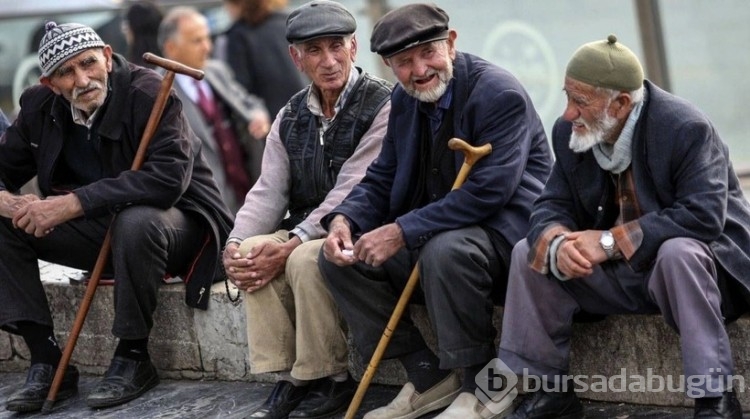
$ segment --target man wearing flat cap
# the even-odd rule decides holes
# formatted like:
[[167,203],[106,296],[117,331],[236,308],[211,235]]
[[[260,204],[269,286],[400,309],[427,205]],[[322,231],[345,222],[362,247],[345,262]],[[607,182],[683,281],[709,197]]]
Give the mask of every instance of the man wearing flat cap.
[[575,384],[567,380],[572,318],[580,311],[596,314],[659,313],[680,336],[687,397],[695,399],[695,418],[742,418],[741,407],[732,389],[733,361],[724,321],[735,319],[747,309],[750,265],[750,211],[729,158],[728,149],[709,119],[694,106],[645,80],[640,62],[632,52],[612,34],[607,39],[582,45],[568,62],[564,85],[568,103],[561,118],[554,125],[552,139],[557,160],[540,199],[535,203],[530,234],[514,248],[498,357],[518,376],[534,376],[544,381],[542,390],[526,395],[511,418],[583,417],[583,408],[575,395]]
[[[478,374],[496,354],[492,317],[494,305],[503,301],[511,247],[527,233],[532,204],[541,191],[551,167],[551,155],[542,124],[527,92],[512,74],[480,58],[456,50],[457,31],[450,29],[448,13],[433,4],[409,4],[387,13],[375,24],[370,46],[392,70],[400,84],[393,91],[391,112],[382,151],[350,195],[322,221],[329,232],[319,263],[335,299],[349,325],[356,345],[366,359],[373,353],[412,269],[418,260],[421,290],[417,290],[414,301],[425,305],[437,337],[437,355],[428,346],[406,313],[395,331],[383,357],[399,359],[408,374],[408,382],[390,404],[367,413],[367,419],[412,418],[451,405],[438,417],[466,419],[488,414],[487,407],[474,394]],[[448,148],[448,141],[456,136],[473,146],[492,145],[492,153],[477,162],[460,190],[450,190],[465,156]],[[463,384],[453,369],[463,369]]]
[[353,66],[357,51],[355,18],[339,3],[325,0],[314,0],[290,12],[286,27],[290,55],[298,69],[306,74],[312,83],[294,96],[278,114],[267,138],[260,178],[247,195],[226,245],[223,259],[228,278],[244,292],[251,373],[277,372],[280,378],[269,397],[250,417],[255,418],[320,418],[331,416],[346,408],[354,393],[355,385],[348,373],[348,349],[337,308],[316,265],[326,231],[320,225],[321,218],[337,205],[363,177],[366,169],[380,150],[387,124],[391,85]]
[[[0,329],[22,336],[29,349],[31,366],[24,386],[6,400],[7,410],[24,412],[42,409],[61,355],[55,336],[52,316],[40,279],[38,259],[87,270],[93,268],[108,230],[111,234],[111,254],[104,273],[114,275],[114,320],[111,333],[119,339],[107,373],[87,396],[86,401],[91,408],[111,407],[135,399],[160,382],[147,348],[160,285],[167,274],[184,278],[187,305],[207,310],[210,285],[222,277],[218,259],[233,219],[223,202],[211,172],[201,153],[200,142],[188,125],[176,95],[169,95],[140,170],[130,170],[163,80],[155,71],[133,65],[111,50],[91,28],[80,24],[48,22],[39,48],[40,84],[27,89],[21,97],[19,114],[0,141]],[[57,394],[57,400],[67,399],[77,392],[78,370],[69,364]],[[42,196],[19,195],[19,188],[36,175]]]

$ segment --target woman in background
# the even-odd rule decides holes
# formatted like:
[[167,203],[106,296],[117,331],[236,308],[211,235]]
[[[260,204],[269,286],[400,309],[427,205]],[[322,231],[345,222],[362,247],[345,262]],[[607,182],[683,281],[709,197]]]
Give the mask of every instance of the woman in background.
[[128,46],[128,50],[126,56],[127,60],[135,64],[146,67],[153,68],[153,66],[145,62],[142,57],[145,52],[150,52],[157,55],[161,55],[157,40],[157,34],[160,23],[163,17],[163,12],[153,1],[147,0],[141,0],[130,5],[126,10],[122,25],[122,31],[125,36]]

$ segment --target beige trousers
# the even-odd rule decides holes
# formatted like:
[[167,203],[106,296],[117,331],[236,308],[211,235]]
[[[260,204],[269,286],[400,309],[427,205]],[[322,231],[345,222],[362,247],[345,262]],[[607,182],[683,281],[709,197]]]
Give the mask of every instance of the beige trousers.
[[[317,264],[319,252],[324,240],[320,239],[307,242],[297,247],[289,256],[284,272],[264,287],[252,293],[244,293],[250,366],[253,374],[280,371],[290,371],[293,378],[303,380],[312,380],[344,372],[348,367],[348,353],[346,336],[342,329],[342,321],[334,301],[325,284]],[[245,240],[245,245],[255,245],[267,241],[282,243],[288,241],[288,231],[281,230],[273,234],[252,237]]]

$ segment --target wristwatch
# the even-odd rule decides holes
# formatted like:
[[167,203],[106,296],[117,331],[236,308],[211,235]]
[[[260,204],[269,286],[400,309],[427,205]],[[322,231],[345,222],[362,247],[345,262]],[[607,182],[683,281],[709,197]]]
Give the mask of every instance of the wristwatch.
[[608,229],[602,232],[599,242],[606,255],[608,259],[612,259],[614,255],[615,242],[614,238],[612,234]]

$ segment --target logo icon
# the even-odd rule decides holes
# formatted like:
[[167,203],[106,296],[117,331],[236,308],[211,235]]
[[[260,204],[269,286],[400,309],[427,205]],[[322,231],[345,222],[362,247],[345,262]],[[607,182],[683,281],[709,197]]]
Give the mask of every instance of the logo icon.
[[516,374],[512,372],[508,366],[499,359],[495,358],[486,365],[475,377],[476,388],[475,395],[480,402],[484,405],[486,409],[496,415],[502,413],[510,406],[518,394],[517,386],[518,382],[518,378]]

